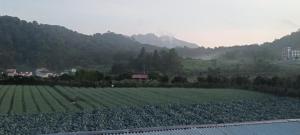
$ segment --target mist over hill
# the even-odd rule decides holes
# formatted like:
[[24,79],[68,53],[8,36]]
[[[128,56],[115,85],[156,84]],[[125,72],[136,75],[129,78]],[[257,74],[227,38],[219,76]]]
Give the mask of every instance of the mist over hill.
[[195,44],[179,40],[173,37],[164,36],[160,37],[152,34],[128,36],[109,32],[101,34],[87,35],[76,32],[61,26],[54,25],[40,24],[36,21],[28,22],[15,17],[5,16],[0,16],[0,63],[1,69],[11,68],[28,69],[34,69],[40,67],[47,67],[54,70],[60,70],[73,67],[96,68],[100,65],[113,65],[115,54],[121,54],[125,61],[136,56],[143,47],[148,51],[161,50],[163,49],[176,47],[176,51],[181,57],[208,60],[215,59],[242,61],[262,59],[268,61],[279,60],[281,57],[283,47],[291,47],[294,49],[300,49],[300,31],[295,32],[269,43],[229,47],[224,47],[210,48],[200,47]]
[[137,41],[144,44],[149,44],[154,45],[160,47],[172,48],[181,47],[196,48],[200,47],[196,44],[192,43],[186,41],[180,40],[172,36],[165,36],[167,35],[162,36],[158,36],[152,33],[147,33],[149,34],[141,34],[133,35],[132,38]]
[[277,39],[272,42],[268,42],[261,44],[242,45],[238,46],[227,47],[223,47],[207,48],[201,47],[192,49],[190,48],[178,48],[176,49],[180,56],[187,57],[191,58],[207,60],[212,59],[220,59],[218,58],[225,59],[237,60],[240,59],[248,59],[259,58],[267,60],[277,60],[281,59],[282,53],[283,48],[287,47],[291,47],[294,49],[300,49],[300,32],[299,30],[295,32],[294,32],[279,39]]

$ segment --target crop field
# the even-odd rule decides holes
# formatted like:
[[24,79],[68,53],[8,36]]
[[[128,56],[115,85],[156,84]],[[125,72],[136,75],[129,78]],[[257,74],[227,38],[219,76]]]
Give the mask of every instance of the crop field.
[[250,121],[285,119],[300,118],[300,100],[294,98],[270,96],[265,98],[228,101],[229,102],[214,102],[194,104],[177,104],[155,105],[146,105],[142,107],[136,106],[128,106],[113,108],[101,108],[90,111],[89,110],[78,112],[65,112],[21,114],[4,114],[0,115],[0,134],[6,135],[29,134],[27,135],[37,134],[62,133],[66,132],[89,131],[114,130],[150,127],[189,125],[211,124],[222,123],[228,123]]
[[51,112],[73,112],[103,108],[113,108],[123,106],[133,106],[158,105],[170,104],[174,103],[179,104],[195,104],[219,101],[223,102],[243,99],[264,98],[269,95],[249,91],[228,89],[205,89],[183,88],[87,88],[55,86],[51,87],[49,86],[38,86],[16,85],[2,85],[0,88],[0,113],[5,114],[41,113],[40,112],[46,113]]
[[225,123],[281,119],[300,118],[300,100],[296,98],[280,97],[245,90],[223,89],[207,89],[185,88],[93,88],[52,86],[0,85],[0,134],[10,135],[21,134],[40,134],[85,131],[128,129],[133,128],[167,126],[208,124]]

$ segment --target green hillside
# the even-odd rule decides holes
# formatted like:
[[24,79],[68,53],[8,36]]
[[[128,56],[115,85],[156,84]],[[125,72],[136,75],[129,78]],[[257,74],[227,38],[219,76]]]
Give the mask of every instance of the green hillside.
[[200,59],[207,60],[215,59],[232,60],[244,60],[263,59],[272,61],[281,59],[282,53],[283,48],[287,47],[291,47],[294,49],[300,49],[300,31],[296,31],[279,39],[277,39],[272,42],[268,42],[261,44],[242,45],[229,47],[225,47],[207,48],[202,47],[191,49],[193,48],[177,48],[178,53],[182,56],[184,57]]
[[114,55],[120,53],[126,53],[134,56],[143,46],[149,51],[159,48],[153,46],[140,44],[129,37],[120,34],[116,34],[112,32],[108,32],[103,34],[86,35],[73,31],[61,26],[41,24],[35,22],[27,22],[16,17],[4,16],[0,16],[0,67],[3,69],[8,68],[31,69],[39,67],[46,67],[53,70],[61,70],[73,67],[95,68],[100,65],[108,65],[112,64]]

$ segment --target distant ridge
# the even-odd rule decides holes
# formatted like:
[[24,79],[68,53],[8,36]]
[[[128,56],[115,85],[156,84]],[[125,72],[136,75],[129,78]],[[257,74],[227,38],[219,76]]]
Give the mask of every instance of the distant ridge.
[[275,40],[271,42],[267,42],[262,44],[257,44],[245,45],[226,47],[205,48],[201,47],[197,48],[190,49],[192,48],[178,48],[176,49],[180,56],[198,59],[213,59],[224,58],[233,60],[242,59],[258,59],[258,58],[266,60],[272,60],[270,61],[282,59],[281,58],[282,56],[282,52],[283,48],[287,47],[291,47],[294,49],[299,50],[300,48],[300,32],[299,30],[297,31],[292,33]]
[[200,47],[197,44],[191,43],[181,40],[178,39],[172,36],[165,36],[167,35],[162,36],[158,36],[152,33],[147,33],[149,34],[143,34],[133,35],[132,38],[137,41],[144,44],[149,44],[154,45],[160,47],[172,48],[181,47],[196,48]]

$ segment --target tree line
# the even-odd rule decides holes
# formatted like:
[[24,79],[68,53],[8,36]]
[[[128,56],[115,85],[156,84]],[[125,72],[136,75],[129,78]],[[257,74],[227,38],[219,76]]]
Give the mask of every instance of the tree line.
[[171,75],[155,73],[148,73],[149,79],[147,80],[135,80],[131,78],[132,73],[127,73],[115,75],[109,74],[105,74],[97,71],[89,70],[80,70],[74,75],[67,75],[67,74],[57,77],[48,78],[46,79],[33,77],[27,78],[21,77],[5,78],[1,77],[0,84],[9,84],[44,85],[62,85],[82,87],[148,87],[166,87],[207,88],[232,88],[252,90],[262,92],[274,94],[280,96],[285,96],[300,97],[300,75],[295,77],[261,76],[244,76],[240,75],[228,76],[224,76],[219,74],[215,74],[199,75],[196,80],[192,81],[186,76],[182,75]]
[[128,57],[123,55],[120,56],[120,54],[116,55],[119,57],[115,57],[114,62],[111,69],[112,74],[121,74],[133,72],[136,73],[152,73],[154,72],[164,74],[179,74],[183,72],[182,65],[182,59],[177,53],[174,49],[157,51],[157,50],[152,51],[154,52],[147,52],[145,48],[142,48],[139,54],[135,57],[129,57],[127,61],[126,59],[124,62],[124,57]]

